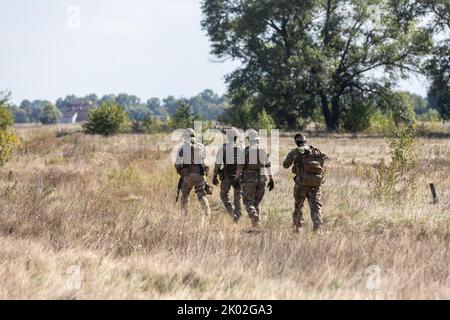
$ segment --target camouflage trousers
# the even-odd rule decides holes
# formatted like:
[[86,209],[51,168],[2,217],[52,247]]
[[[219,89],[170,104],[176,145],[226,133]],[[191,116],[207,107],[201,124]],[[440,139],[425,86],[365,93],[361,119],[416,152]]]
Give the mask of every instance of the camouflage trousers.
[[260,204],[264,196],[265,192],[266,181],[258,179],[259,180],[248,180],[244,181],[243,186],[243,201],[247,212],[253,223],[256,224],[260,222],[261,217],[261,213]]
[[182,213],[187,215],[188,211],[189,195],[193,188],[195,189],[195,192],[207,219],[209,219],[211,213],[208,199],[206,197],[206,193],[205,188],[206,180],[204,176],[200,175],[187,175],[183,177],[182,195],[181,200]]
[[[234,185],[234,179],[225,179],[221,182],[220,189],[221,187],[220,193],[220,197],[227,211],[230,215],[236,219],[239,219],[242,215],[241,198],[242,200],[242,187],[236,188]],[[234,197],[233,200],[233,204],[231,203],[229,195],[231,188],[233,188]],[[234,203],[234,208],[232,207]]]
[[303,186],[297,183],[296,182],[294,189],[295,209],[293,215],[293,222],[294,226],[300,227],[304,225],[303,213],[304,205],[306,198],[308,201],[311,213],[311,217],[315,228],[319,227],[322,224],[321,211],[322,204],[321,199],[321,187],[313,187]]

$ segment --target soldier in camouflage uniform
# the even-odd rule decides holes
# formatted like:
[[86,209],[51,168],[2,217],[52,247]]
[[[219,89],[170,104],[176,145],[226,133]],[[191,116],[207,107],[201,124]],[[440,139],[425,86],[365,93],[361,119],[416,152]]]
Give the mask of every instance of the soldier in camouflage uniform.
[[[242,186],[239,184],[235,184],[236,174],[238,163],[244,163],[244,146],[238,141],[239,131],[235,128],[224,129],[223,133],[227,135],[227,143],[222,145],[217,154],[214,170],[213,181],[213,185],[219,185],[219,177],[220,179],[220,197],[228,213],[233,219],[233,221],[237,223],[242,215],[241,203],[242,193]],[[234,200],[233,198],[234,208],[230,200],[229,195],[231,188],[233,188],[234,194]]]
[[176,170],[183,178],[181,203],[182,213],[187,215],[188,209],[189,195],[194,187],[195,192],[203,210],[206,220],[209,220],[211,213],[209,203],[206,197],[206,178],[207,168],[204,162],[206,155],[205,148],[203,144],[197,142],[195,138],[195,134],[194,130],[189,128],[185,130],[184,137],[184,143],[178,150],[175,165]]
[[243,199],[246,210],[252,222],[253,227],[257,227],[260,223],[261,219],[261,213],[260,204],[264,196],[266,183],[267,179],[266,174],[269,178],[268,188],[271,192],[274,187],[274,181],[272,177],[271,168],[270,156],[264,149],[259,146],[259,137],[257,131],[252,129],[248,133],[249,145],[245,149],[245,160],[244,164],[239,164],[237,169],[236,178],[237,176],[236,183],[243,185]]
[[310,153],[313,149],[318,151],[322,155],[323,160],[327,157],[317,149],[307,145],[307,141],[305,136],[301,134],[297,134],[294,139],[297,146],[298,147],[289,152],[283,164],[283,168],[287,169],[294,165],[292,171],[296,175],[294,179],[295,183],[294,189],[295,209],[293,215],[293,221],[294,229],[297,233],[304,224],[303,211],[305,200],[307,199],[310,207],[311,215],[315,231],[319,229],[320,225],[322,224],[321,211],[322,204],[321,199],[321,188],[320,186],[321,182],[320,173],[318,182],[314,182],[315,186],[305,185],[303,170],[304,172],[304,163],[306,155]]

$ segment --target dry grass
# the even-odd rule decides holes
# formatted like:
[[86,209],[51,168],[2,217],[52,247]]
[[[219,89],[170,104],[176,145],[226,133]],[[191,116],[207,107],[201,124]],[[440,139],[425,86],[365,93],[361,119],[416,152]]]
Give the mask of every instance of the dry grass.
[[[246,218],[236,228],[229,220],[219,201],[217,189],[210,199],[214,218],[209,226],[202,228],[200,224],[201,210],[193,196],[190,216],[182,217],[174,203],[177,177],[170,163],[170,136],[126,135],[108,138],[71,133],[76,128],[18,128],[24,144],[14,157],[0,172],[0,298],[77,299],[149,298],[210,299],[226,298],[251,299],[317,299],[353,298],[372,299],[450,298],[449,244],[450,240],[450,140],[422,140],[420,173],[416,179],[418,190],[414,196],[381,201],[374,197],[371,187],[377,161],[381,158],[389,158],[384,139],[318,138],[311,141],[329,155],[327,180],[324,186],[324,210],[325,224],[322,233],[313,234],[309,226],[299,235],[291,233],[292,181],[290,172],[283,170],[276,175],[276,189],[265,197],[263,204],[263,231],[249,234],[250,224]],[[72,265],[81,269],[81,288],[70,286]],[[438,205],[431,205],[428,182],[436,183],[440,197]],[[380,270],[379,286],[371,287],[374,267]],[[290,139],[282,138],[281,158],[290,148]],[[8,172],[13,171],[13,181],[8,180]]]

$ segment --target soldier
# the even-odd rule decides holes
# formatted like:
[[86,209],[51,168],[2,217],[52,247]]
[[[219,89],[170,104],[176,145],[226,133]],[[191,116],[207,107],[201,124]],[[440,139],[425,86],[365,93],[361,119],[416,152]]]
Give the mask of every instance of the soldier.
[[[223,144],[217,155],[214,169],[213,182],[214,185],[219,185],[219,177],[220,179],[220,197],[228,213],[236,224],[242,215],[241,203],[242,193],[242,186],[238,184],[235,184],[236,174],[238,163],[244,163],[244,146],[238,141],[239,131],[235,128],[224,129],[223,133],[227,135],[227,143]],[[234,209],[228,194],[233,187],[234,195],[233,201],[234,205]]]
[[268,190],[272,191],[274,187],[274,181],[272,177],[271,169],[270,156],[264,149],[259,146],[259,137],[256,130],[251,129],[248,133],[249,146],[245,147],[245,159],[244,164],[239,164],[237,170],[235,183],[240,184],[242,181],[243,187],[243,198],[247,213],[251,219],[253,227],[259,226],[261,219],[260,203],[264,197],[267,178],[266,177],[266,173],[269,177]]
[[305,136],[301,134],[297,134],[294,138],[297,147],[289,152],[283,164],[284,169],[288,169],[293,165],[292,171],[295,175],[294,179],[295,183],[294,189],[295,209],[293,215],[294,232],[298,232],[300,228],[304,225],[303,210],[305,199],[308,199],[313,223],[314,227],[314,231],[317,231],[322,223],[321,212],[322,203],[321,202],[321,187],[324,171],[323,167],[326,156],[318,149],[307,145],[307,141]]
[[195,134],[194,130],[189,128],[185,130],[184,136],[184,142],[177,152],[177,158],[175,164],[175,168],[182,178],[181,190],[182,194],[181,203],[182,213],[186,215],[188,212],[189,195],[192,189],[195,188],[195,192],[204,212],[205,217],[208,222],[211,213],[209,203],[206,197],[206,176],[208,168],[206,166],[204,162],[206,155],[205,148],[203,144],[197,142],[195,138]]

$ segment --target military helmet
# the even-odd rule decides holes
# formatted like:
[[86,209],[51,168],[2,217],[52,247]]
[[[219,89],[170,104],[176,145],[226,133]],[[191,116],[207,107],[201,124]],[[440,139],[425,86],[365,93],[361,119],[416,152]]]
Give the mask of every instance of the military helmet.
[[189,128],[185,129],[183,136],[186,138],[194,138],[195,136],[195,132],[192,128]]
[[248,132],[247,136],[250,142],[251,141],[259,141],[260,139],[258,132],[254,129],[250,129]]
[[307,141],[306,137],[303,134],[299,133],[295,135],[294,139],[296,143],[305,144]]
[[238,136],[239,138],[240,133],[238,129],[233,127],[229,128],[226,128],[222,130],[222,133],[226,135],[227,139],[229,142],[233,142]]

